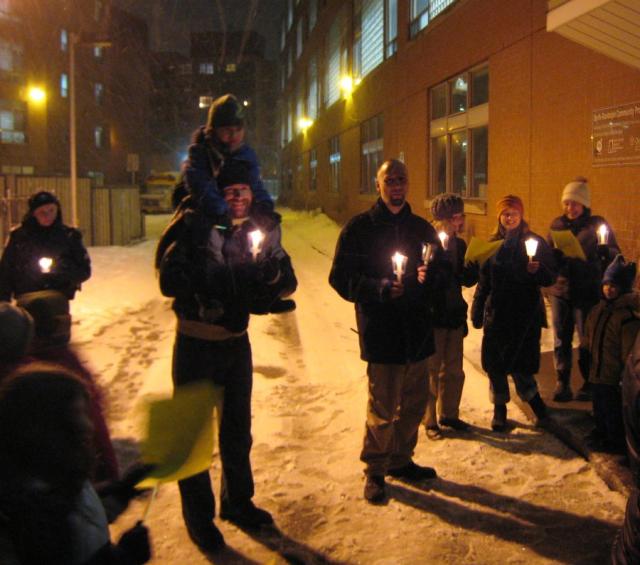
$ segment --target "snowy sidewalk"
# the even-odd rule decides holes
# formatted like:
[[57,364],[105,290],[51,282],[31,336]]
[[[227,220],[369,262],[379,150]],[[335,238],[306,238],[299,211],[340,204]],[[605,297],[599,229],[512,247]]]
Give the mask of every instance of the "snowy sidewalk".
[[[253,443],[252,457],[256,487],[255,502],[273,513],[278,529],[249,535],[216,518],[230,548],[215,557],[204,556],[188,539],[182,520],[176,484],[163,485],[148,518],[156,564],[243,563],[331,563],[406,564],[601,563],[607,561],[610,545],[623,517],[625,498],[607,487],[590,464],[547,433],[535,428],[512,402],[509,417],[517,425],[510,434],[495,434],[488,429],[492,411],[488,398],[486,377],[467,361],[461,416],[475,426],[470,433],[446,432],[443,440],[430,442],[421,431],[415,461],[436,467],[440,478],[417,486],[390,480],[391,499],[387,506],[372,507],[362,499],[362,465],[358,460],[364,428],[367,383],[364,363],[359,360],[353,305],[342,301],[326,282],[339,228],[325,216],[284,211],[284,244],[292,256],[300,284],[295,297],[299,308],[288,315],[255,317],[249,329],[254,352]],[[127,248],[91,248],[95,274],[73,305],[75,341],[100,378],[110,401],[109,422],[123,458],[130,457],[140,436],[135,409],[136,402],[147,393],[169,393],[171,352],[175,321],[168,301],[159,295],[152,267],[154,241]],[[113,528],[114,537],[141,517],[146,501],[135,501]],[[218,457],[214,457],[212,475],[217,490],[220,475]]]

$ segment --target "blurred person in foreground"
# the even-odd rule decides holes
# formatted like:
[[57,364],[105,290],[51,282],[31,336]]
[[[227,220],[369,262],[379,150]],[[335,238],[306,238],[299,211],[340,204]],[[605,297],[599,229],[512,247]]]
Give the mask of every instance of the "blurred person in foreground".
[[8,377],[0,385],[0,512],[0,553],[3,565],[136,565],[149,562],[150,548],[147,529],[140,523],[124,533],[116,545],[111,544],[106,511],[90,480],[94,458],[92,443],[92,426],[89,411],[90,401],[85,383],[65,369],[51,364],[29,364]]
[[93,443],[96,453],[92,479],[96,483],[115,480],[119,477],[118,463],[104,414],[104,395],[95,377],[70,343],[71,335],[71,318],[69,312],[69,300],[60,292],[52,290],[46,290],[22,294],[16,304],[29,313],[34,323],[34,334],[27,352],[29,356],[23,363],[32,360],[56,363],[77,375],[86,386],[90,401],[89,406],[93,432]]
[[463,339],[468,334],[467,317],[467,304],[462,295],[462,286],[470,287],[477,283],[478,275],[478,266],[474,263],[465,266],[464,260],[467,246],[464,240],[458,236],[464,229],[464,200],[456,194],[445,193],[435,197],[430,205],[434,227],[440,234],[444,233],[443,241],[446,248],[442,256],[451,263],[451,274],[445,288],[433,291],[432,300],[435,352],[429,359],[429,373],[430,383],[428,404],[424,420],[427,437],[437,439],[442,437],[441,427],[447,427],[459,431],[467,431],[470,425],[459,417],[459,410],[465,378],[463,367]]
[[[438,267],[438,259],[429,262],[429,277],[422,259],[423,247],[427,243],[439,249],[439,241],[434,228],[425,220],[413,214],[406,199],[409,188],[408,170],[400,160],[391,159],[384,162],[377,171],[376,186],[379,198],[371,209],[352,218],[342,229],[337,244],[329,281],[341,297],[355,304],[361,358],[367,362],[368,400],[365,438],[360,458],[365,464],[365,479],[364,498],[368,503],[379,504],[387,501],[386,476],[413,481],[436,478],[436,470],[416,464],[413,459],[420,424],[426,409],[429,385],[427,359],[434,351],[433,329],[430,316],[428,279]],[[401,271],[392,263],[394,255],[399,264],[406,261]]]
[[626,263],[623,256],[618,254],[605,271],[602,282],[602,299],[590,312],[585,325],[585,340],[582,345],[590,354],[590,372],[588,376],[592,391],[593,411],[595,426],[586,439],[592,450],[621,454],[626,452],[622,409],[621,384],[622,374],[626,360],[631,350],[640,326],[640,295],[632,290],[636,274],[636,263]]
[[631,351],[626,358],[622,378],[622,407],[627,451],[631,466],[634,485],[628,500],[623,525],[612,547],[611,560],[612,565],[635,565],[640,563],[640,422],[640,333],[638,333]]
[[[483,335],[481,355],[482,368],[488,375],[490,382],[490,398],[494,406],[494,415],[491,424],[492,430],[502,432],[507,430],[507,404],[510,400],[508,376],[512,376],[518,396],[530,405],[540,426],[549,423],[547,408],[539,393],[535,375],[539,371],[541,328],[546,326],[546,317],[540,288],[554,284],[556,276],[556,266],[552,251],[544,239],[532,232],[524,218],[524,205],[517,195],[507,195],[497,202],[497,227],[491,239],[504,241],[498,251],[481,266],[479,281],[474,294],[471,316],[474,327],[478,329],[483,328]],[[528,257],[525,241],[530,239],[538,243],[535,256]]]
[[[577,177],[564,187],[561,198],[563,214],[552,221],[547,241],[553,245],[553,232],[568,230],[576,237],[586,258],[567,257],[558,249],[553,249],[559,266],[556,284],[545,289],[551,304],[554,339],[554,363],[557,374],[557,382],[553,398],[557,402],[567,402],[573,399],[573,393],[570,386],[572,363],[573,337],[575,328],[580,342],[578,353],[578,366],[584,383],[576,394],[576,400],[590,400],[589,367],[589,354],[584,345],[584,324],[591,309],[598,303],[603,273],[609,263],[620,251],[612,228],[602,216],[592,215],[590,189],[585,177]],[[606,241],[600,244],[598,232],[603,226],[607,230]]]
[[[280,300],[294,292],[297,282],[289,257],[281,246],[279,227],[258,234],[263,238],[258,242],[249,234],[258,235],[257,227],[250,214],[252,198],[249,170],[240,161],[227,161],[216,179],[228,206],[233,226],[228,230],[210,219],[206,231],[201,221],[191,221],[189,215],[202,213],[197,209],[185,213],[183,228],[168,237],[179,236],[168,245],[161,240],[158,247],[164,250],[159,262],[160,286],[163,295],[174,298],[173,307],[177,317],[172,373],[175,388],[203,379],[223,388],[223,405],[218,437],[222,468],[220,517],[244,528],[251,529],[274,523],[271,514],[253,504],[254,486],[250,457],[252,441],[251,431],[252,355],[247,329],[251,312],[270,312],[275,301],[293,308],[296,303]],[[185,524],[192,541],[205,552],[216,552],[225,546],[223,535],[213,522],[216,508],[209,470],[178,482]]]
[[89,279],[91,272],[90,258],[83,244],[80,231],[63,223],[59,202],[55,195],[45,190],[32,195],[28,202],[29,209],[21,224],[12,230],[0,261],[0,300],[9,301],[25,293],[43,290],[57,290],[71,300],[84,282]]

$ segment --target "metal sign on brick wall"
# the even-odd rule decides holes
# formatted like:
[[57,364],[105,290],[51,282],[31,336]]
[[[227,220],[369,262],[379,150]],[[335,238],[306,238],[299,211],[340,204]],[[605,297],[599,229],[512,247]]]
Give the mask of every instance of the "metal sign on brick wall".
[[640,165],[640,101],[626,104],[594,110],[592,114],[592,134],[593,166],[602,166]]

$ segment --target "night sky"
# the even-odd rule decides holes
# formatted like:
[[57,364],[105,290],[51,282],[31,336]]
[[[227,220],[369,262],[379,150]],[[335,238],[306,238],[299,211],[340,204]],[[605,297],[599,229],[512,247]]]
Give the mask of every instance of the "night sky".
[[[188,54],[189,44],[188,38],[191,31],[222,31],[226,27],[227,31],[243,30],[248,27],[257,31],[267,39],[267,57],[272,59],[277,56],[279,44],[280,22],[286,0],[114,0],[115,5],[132,12],[146,19],[149,23],[151,50],[174,50]],[[155,12],[157,24],[153,26]]]

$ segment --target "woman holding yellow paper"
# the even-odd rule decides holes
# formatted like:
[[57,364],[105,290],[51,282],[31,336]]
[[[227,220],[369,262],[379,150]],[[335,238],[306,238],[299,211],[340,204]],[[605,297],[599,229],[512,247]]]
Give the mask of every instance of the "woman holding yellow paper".
[[521,198],[509,194],[497,202],[498,227],[492,237],[494,241],[503,240],[503,244],[495,254],[483,264],[473,301],[471,314],[473,325],[484,330],[482,345],[482,366],[489,376],[491,401],[494,405],[494,416],[490,425],[494,431],[504,431],[507,427],[507,404],[510,399],[507,375],[512,375],[519,398],[529,403],[541,425],[547,417],[546,406],[539,394],[535,374],[539,371],[541,327],[546,323],[540,287],[550,286],[556,280],[555,263],[552,251],[543,238],[531,232],[523,218],[524,208]]
[[[554,247],[559,269],[557,283],[547,291],[551,302],[554,337],[554,362],[557,373],[557,383],[553,399],[558,402],[567,402],[573,399],[570,383],[572,363],[572,341],[575,327],[582,344],[584,340],[584,324],[590,310],[599,301],[602,276],[608,264],[620,252],[613,230],[602,216],[592,215],[590,191],[585,177],[578,177],[565,186],[561,199],[564,213],[551,223],[548,241]],[[584,383],[575,398],[579,400],[591,400],[588,378],[589,370],[589,358],[587,349],[579,347],[578,364]]]

